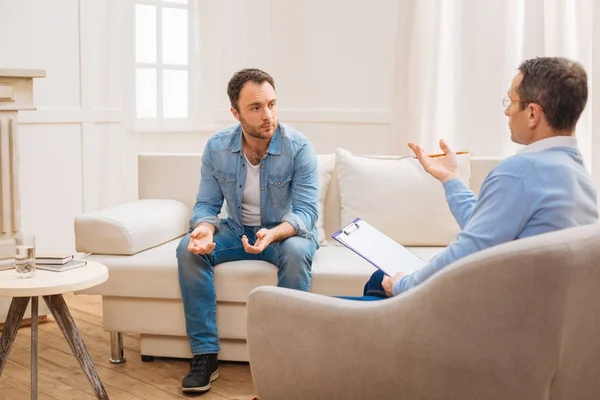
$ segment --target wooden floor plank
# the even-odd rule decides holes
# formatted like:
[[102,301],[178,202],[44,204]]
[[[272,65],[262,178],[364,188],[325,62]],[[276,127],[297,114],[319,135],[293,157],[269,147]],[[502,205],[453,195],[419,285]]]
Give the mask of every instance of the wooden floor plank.
[[[10,380],[4,385],[0,385],[0,400],[26,400],[30,399],[29,382],[26,384],[12,380]],[[44,393],[40,392],[38,395],[38,400],[62,400],[59,398],[55,398],[48,395]],[[4,380],[4,373],[3,378]]]
[[[68,384],[52,378],[45,374],[38,374],[38,385],[39,391],[50,398],[64,400],[95,400],[95,397],[77,389]],[[28,394],[29,393],[30,379],[30,374],[29,363],[25,366],[16,361],[10,360],[4,373],[7,379],[24,384],[27,389]]]
[[[64,296],[77,326],[111,400],[166,400],[190,398],[180,391],[180,382],[189,369],[189,360],[158,358],[153,362],[141,362],[139,334],[124,334],[124,342],[127,362],[123,364],[110,364],[109,359],[110,349],[109,334],[102,329],[102,305],[100,296],[77,295],[70,294]],[[50,317],[47,322],[39,326],[39,400],[89,400],[95,398],[91,387],[55,321]],[[0,378],[0,400],[21,400],[29,398],[30,372],[30,348],[31,328],[25,327],[20,329],[3,374]],[[213,383],[211,391],[202,396],[202,400],[247,400],[256,396],[248,363],[221,362],[219,367],[221,377]]]

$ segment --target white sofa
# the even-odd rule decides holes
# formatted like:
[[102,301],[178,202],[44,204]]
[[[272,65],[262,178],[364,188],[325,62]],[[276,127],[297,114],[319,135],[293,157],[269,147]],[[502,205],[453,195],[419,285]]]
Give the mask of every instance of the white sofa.
[[[155,356],[187,358],[191,357],[178,281],[175,249],[181,237],[186,233],[199,182],[201,154],[140,154],[138,160],[139,201],[78,216],[74,222],[77,252],[89,253],[87,258],[107,265],[110,272],[108,282],[77,294],[103,295],[103,328],[111,334],[111,360],[116,363],[124,361],[121,336],[123,332],[140,334],[142,360],[149,361]],[[360,295],[365,282],[375,269],[368,263],[330,238],[349,218],[362,217],[414,251],[423,258],[430,259],[448,244],[459,229],[447,209],[441,185],[423,172],[415,159],[396,157],[363,157],[338,149],[335,154],[319,155],[321,202],[319,219],[321,240],[325,239],[313,260],[311,292],[329,295]],[[215,266],[215,282],[217,297],[217,320],[221,346],[220,360],[247,361],[246,332],[246,302],[250,292],[260,285],[276,285],[276,267],[265,262],[239,261]],[[491,158],[466,158],[461,159],[463,176],[473,190],[478,193],[481,182],[499,160]]]

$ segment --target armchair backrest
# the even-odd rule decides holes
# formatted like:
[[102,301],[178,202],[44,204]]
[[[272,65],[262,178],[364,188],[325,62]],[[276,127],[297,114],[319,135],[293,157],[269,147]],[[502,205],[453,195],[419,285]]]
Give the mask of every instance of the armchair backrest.
[[413,353],[398,358],[396,367],[400,376],[411,371],[410,361],[419,360],[415,366],[425,375],[434,373],[437,377],[428,384],[417,379],[404,385],[425,385],[407,393],[420,393],[427,399],[427,392],[440,393],[438,385],[452,387],[453,397],[465,387],[464,398],[496,398],[492,393],[503,393],[504,398],[532,398],[573,399],[600,398],[600,248],[600,223],[515,241],[485,250],[459,261],[419,287],[400,296],[389,307],[406,328],[398,330],[394,340],[404,349],[418,349]]

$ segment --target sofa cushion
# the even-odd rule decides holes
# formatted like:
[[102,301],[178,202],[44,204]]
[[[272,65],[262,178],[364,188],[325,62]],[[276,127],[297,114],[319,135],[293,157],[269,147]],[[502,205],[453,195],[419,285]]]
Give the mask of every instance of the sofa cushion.
[[[355,155],[343,149],[336,149],[336,161],[339,183],[341,203],[341,223],[343,227],[359,216],[398,242],[406,246],[446,246],[454,240],[459,231],[459,227],[449,209],[445,197],[443,186],[426,172],[414,157],[379,157]],[[468,186],[470,175],[469,155],[458,155],[460,177]]]
[[[176,239],[159,246],[131,256],[101,255],[91,255],[85,258],[108,265],[109,271],[109,278],[105,283],[81,292],[82,293],[112,296],[177,299],[181,298],[175,252],[180,239]],[[311,292],[329,295],[361,295],[365,282],[375,270],[373,266],[351,251],[343,247],[329,246],[318,249],[313,261]],[[259,285],[277,285],[277,270],[274,265],[261,261],[236,261],[217,265],[215,269],[215,284],[218,301],[245,302],[250,292]],[[428,260],[444,248],[411,248],[415,253]]]
[[326,246],[328,243],[324,227],[325,223],[325,202],[330,186],[335,165],[335,154],[321,154],[317,156],[318,164],[319,193],[318,214],[317,227],[318,225],[318,238],[320,246]]

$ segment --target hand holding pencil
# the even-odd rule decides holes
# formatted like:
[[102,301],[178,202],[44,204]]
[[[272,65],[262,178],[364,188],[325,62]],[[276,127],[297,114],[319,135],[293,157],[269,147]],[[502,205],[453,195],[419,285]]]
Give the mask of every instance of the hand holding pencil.
[[416,158],[427,172],[442,183],[452,179],[458,178],[458,169],[457,154],[464,154],[467,152],[453,152],[443,139],[440,142],[440,147],[443,152],[442,154],[437,154],[429,155],[419,146],[413,143],[409,143],[408,145],[415,154]]
[[[444,153],[440,153],[436,154],[431,154],[427,155],[431,158],[434,158],[446,156],[446,154]],[[458,151],[453,154],[460,155],[468,154],[468,151]]]

